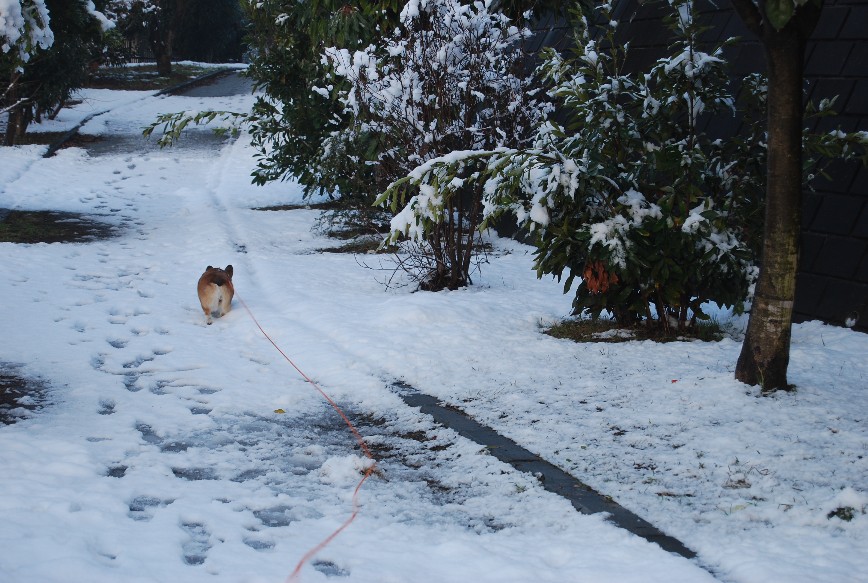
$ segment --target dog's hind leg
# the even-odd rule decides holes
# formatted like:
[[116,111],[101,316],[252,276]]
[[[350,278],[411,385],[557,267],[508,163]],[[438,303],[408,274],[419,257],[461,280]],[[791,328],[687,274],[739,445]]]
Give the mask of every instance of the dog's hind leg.
[[221,317],[226,315],[231,309],[231,298],[225,292],[222,287],[221,287],[217,304],[218,310]]
[[227,311],[224,306],[226,298],[226,295],[224,291],[223,286],[215,285],[216,288],[214,292],[211,304],[211,316],[215,318],[221,318]]
[[219,288],[212,283],[204,292],[200,298],[202,310],[205,315],[207,324],[211,325],[215,316],[219,317],[217,310],[219,303]]

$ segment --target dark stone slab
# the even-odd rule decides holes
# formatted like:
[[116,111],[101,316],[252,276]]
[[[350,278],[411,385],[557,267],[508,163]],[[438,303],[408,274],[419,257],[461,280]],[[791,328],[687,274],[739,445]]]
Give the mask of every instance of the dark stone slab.
[[523,472],[534,474],[545,489],[566,498],[579,512],[586,514],[607,513],[610,521],[616,525],[651,542],[655,543],[665,550],[689,559],[695,557],[695,553],[678,540],[664,533],[642,518],[617,504],[613,499],[597,492],[571,475],[490,428],[479,423],[462,411],[442,404],[432,396],[417,392],[404,383],[395,383],[406,405],[420,408],[421,412],[432,416],[437,422],[486,447],[491,455]]
[[[838,113],[842,112],[852,93],[856,83],[854,79],[836,78],[819,77],[817,78],[809,78],[807,85],[807,99],[817,104],[823,99],[831,99],[837,97],[833,109]],[[830,118],[832,127],[838,125],[834,123],[836,115]]]
[[850,8],[839,34],[839,38],[848,38],[864,40],[868,34],[866,31],[866,23],[868,23],[868,5],[863,4],[861,5],[855,5]]
[[[863,257],[857,272],[855,278],[857,282],[864,283],[868,283],[868,253]],[[866,289],[866,297],[868,297],[868,289]]]
[[868,285],[846,280],[831,279],[828,283],[822,301],[819,305],[817,311],[823,320],[841,326],[849,316],[859,315],[858,325],[862,330],[868,322]]
[[824,41],[815,43],[805,66],[804,73],[809,76],[821,74],[826,75],[837,75],[841,73],[849,56],[853,46],[853,41]]
[[803,232],[800,241],[800,267],[802,271],[812,271],[814,268],[814,264],[819,256],[823,246],[826,236],[821,234],[808,232]]
[[825,6],[816,27],[811,36],[813,40],[837,38],[847,18],[849,11],[849,7],[833,6]]
[[854,47],[842,72],[843,75],[855,77],[865,76],[868,69],[868,42],[862,41],[854,43]]
[[826,240],[814,264],[814,270],[817,274],[849,279],[855,276],[862,258],[868,246],[868,241],[860,241],[853,238],[833,237],[829,236]]
[[[810,231],[846,236],[853,232],[863,207],[867,203],[863,197],[825,193],[822,197],[822,201],[815,213],[813,219],[808,227]],[[840,165],[832,165],[829,170],[833,176],[844,174],[838,180],[839,188],[841,183],[851,181],[855,174],[855,170],[851,165],[844,164]],[[834,181],[828,185],[835,186]]]
[[[862,198],[865,199],[865,204],[863,204],[861,212],[852,231],[852,236],[868,239],[868,190],[866,190]],[[862,169],[862,175],[868,174],[868,171]],[[864,183],[868,184],[868,179]]]
[[846,113],[850,115],[859,116],[864,116],[868,115],[868,77],[857,80],[853,91],[847,105]]

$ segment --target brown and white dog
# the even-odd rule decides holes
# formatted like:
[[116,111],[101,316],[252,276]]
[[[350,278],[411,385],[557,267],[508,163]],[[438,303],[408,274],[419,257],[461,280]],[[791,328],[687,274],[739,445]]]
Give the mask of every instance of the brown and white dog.
[[197,289],[200,302],[208,325],[212,324],[212,317],[220,317],[231,311],[231,302],[234,295],[234,287],[232,282],[233,270],[232,265],[228,265],[225,269],[216,268],[209,265],[198,281]]

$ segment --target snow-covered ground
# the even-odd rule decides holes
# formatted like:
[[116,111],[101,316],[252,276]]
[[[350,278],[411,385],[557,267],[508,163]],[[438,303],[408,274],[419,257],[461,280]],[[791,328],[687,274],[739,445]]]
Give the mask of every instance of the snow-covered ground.
[[[353,512],[352,496],[366,461],[340,417],[264,338],[238,300],[233,311],[207,327],[194,290],[204,266],[233,264],[238,295],[288,356],[353,417],[378,459],[378,472],[361,486],[359,517],[301,570],[302,581],[402,582],[828,582],[868,581],[868,335],[814,323],[795,326],[790,377],[798,391],[767,398],[732,379],[740,342],[577,344],[540,334],[541,327],[569,314],[570,301],[556,281],[535,279],[529,247],[493,237],[494,250],[470,289],[432,294],[382,286],[377,268],[389,258],[320,252],[340,244],[312,230],[317,210],[266,212],[255,207],[302,202],[299,188],[292,183],[252,186],[248,177],[255,163],[247,138],[222,143],[203,133],[162,152],[138,135],[159,113],[202,108],[248,109],[252,97],[158,97],[146,92],[83,91],[84,101],[41,130],[69,128],[91,112],[110,110],[86,123],[83,133],[105,136],[112,147],[71,148],[43,160],[41,146],[0,149],[0,207],[89,213],[120,228],[119,237],[85,244],[0,244],[1,360],[49,383],[48,405],[0,431],[0,578],[5,582],[285,581],[303,555],[339,527]],[[391,385],[398,380],[453,404],[603,492],[699,553],[691,562],[608,524],[602,516],[583,516],[540,484],[402,403]],[[717,317],[737,331],[745,322],[720,312]],[[854,510],[850,522],[830,514],[841,507]]]

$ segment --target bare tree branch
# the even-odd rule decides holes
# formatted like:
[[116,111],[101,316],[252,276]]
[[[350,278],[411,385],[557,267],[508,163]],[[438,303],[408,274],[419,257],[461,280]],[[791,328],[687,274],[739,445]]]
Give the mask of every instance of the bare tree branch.
[[0,114],[8,113],[17,109],[23,106],[32,101],[30,98],[21,98],[13,104],[0,108]]

